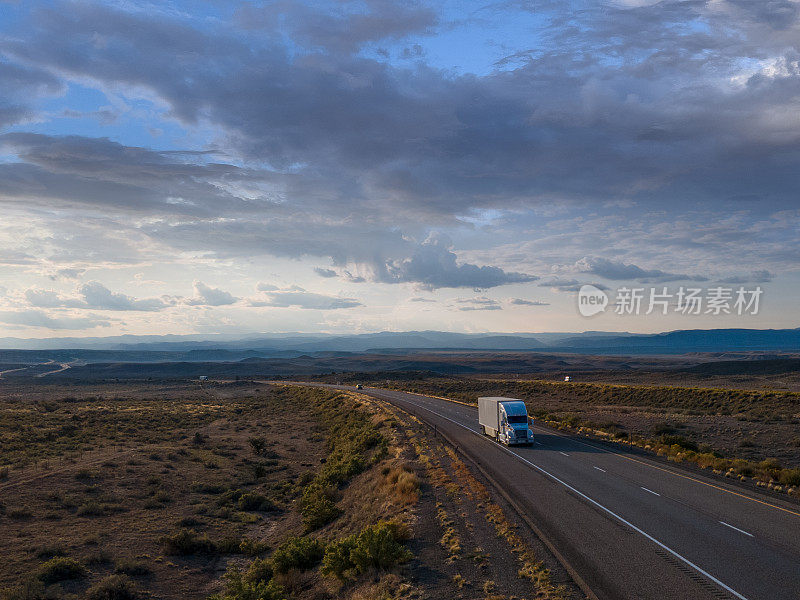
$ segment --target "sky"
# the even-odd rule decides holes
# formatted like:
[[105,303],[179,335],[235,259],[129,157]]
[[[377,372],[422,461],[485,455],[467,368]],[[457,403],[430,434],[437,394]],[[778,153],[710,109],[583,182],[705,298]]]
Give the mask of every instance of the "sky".
[[[431,329],[463,332],[610,331],[648,332],[713,327],[797,328],[800,254],[800,3],[789,0],[618,0],[509,2],[348,0],[326,2],[233,0],[64,2],[0,0],[0,336],[24,337],[291,332],[351,333]],[[758,309],[681,312],[680,289],[760,291]],[[588,283],[609,295],[609,309],[588,318],[579,312],[577,291]],[[641,313],[614,310],[621,289],[642,289],[645,300]],[[647,298],[657,291],[671,297],[666,309],[647,312]]]

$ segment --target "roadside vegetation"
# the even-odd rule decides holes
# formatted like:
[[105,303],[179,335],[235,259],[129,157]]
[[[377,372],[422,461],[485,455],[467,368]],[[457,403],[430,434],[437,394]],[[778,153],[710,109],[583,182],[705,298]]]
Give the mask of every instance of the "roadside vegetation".
[[453,377],[424,377],[416,379],[388,380],[384,377],[375,385],[447,398],[473,404],[483,395],[497,395],[521,398],[527,401],[530,414],[540,421],[554,427],[642,448],[676,462],[685,462],[743,482],[800,498],[800,393],[774,390],[751,390],[557,381],[550,380],[488,379]]
[[446,445],[410,416],[362,395],[321,389],[240,382],[196,384],[162,382],[75,386],[2,384],[0,430],[0,526],[7,544],[0,576],[1,600],[145,600],[152,597],[167,600],[395,600],[428,597],[477,598],[567,598],[567,589],[553,584],[541,552],[523,540],[489,492]]

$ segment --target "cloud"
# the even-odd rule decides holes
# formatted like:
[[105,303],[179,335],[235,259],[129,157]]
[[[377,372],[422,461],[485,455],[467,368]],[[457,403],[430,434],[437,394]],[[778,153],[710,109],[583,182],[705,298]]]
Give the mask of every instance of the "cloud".
[[432,299],[420,297],[413,297],[409,299],[409,302],[426,303],[434,303],[437,301]]
[[524,299],[516,298],[509,299],[509,303],[513,305],[532,306],[548,306],[549,303],[541,301],[533,301]]
[[299,286],[292,286],[288,288],[271,291],[266,291],[263,298],[251,299],[248,304],[254,307],[277,307],[286,308],[293,307],[302,309],[325,310],[330,310],[351,308],[362,306],[361,302],[351,298],[337,297],[307,291]]
[[52,290],[44,290],[31,288],[25,291],[24,295],[27,301],[31,306],[39,308],[74,308],[119,311],[138,311],[149,312],[162,310],[170,305],[163,300],[158,298],[139,299],[117,292],[113,292],[97,281],[93,281],[79,285],[76,290],[76,296],[70,297],[64,296]]
[[117,292],[113,292],[98,282],[92,281],[79,286],[77,292],[83,296],[86,307],[96,309],[120,311],[158,311],[163,309],[168,305],[162,300],[157,298],[139,299]]
[[192,306],[222,306],[234,304],[240,299],[227,292],[218,288],[212,288],[200,281],[195,281],[193,285],[196,297],[185,300],[185,304]]
[[716,280],[720,283],[731,284],[765,283],[770,282],[775,276],[774,274],[766,270],[756,270],[747,275],[735,275]]
[[41,308],[89,308],[85,300],[78,298],[65,298],[53,290],[27,289],[24,294],[27,301],[31,306]]
[[331,269],[318,267],[314,268],[314,272],[321,277],[326,278],[330,278],[337,277],[337,272]]
[[92,329],[98,327],[107,327],[111,326],[111,321],[92,315],[81,317],[52,317],[42,310],[25,310],[21,311],[0,311],[0,322],[25,327],[33,327],[57,330],[77,330]]
[[[582,282],[575,279],[564,279],[555,277],[543,280],[537,283],[541,287],[547,287],[559,292],[577,292],[581,286],[589,282]],[[608,286],[595,282],[590,283],[601,290],[609,290]]]
[[611,280],[638,280],[642,282],[657,283],[683,280],[688,281],[708,281],[707,277],[701,276],[666,272],[659,269],[643,269],[633,264],[626,264],[620,261],[614,261],[604,258],[587,256],[575,262],[575,268],[578,272],[596,275]]
[[485,297],[474,297],[476,298],[457,299],[455,303],[459,304],[458,309],[460,311],[487,311],[502,310],[501,304],[496,300]]
[[411,257],[375,265],[374,280],[385,283],[417,283],[420,288],[432,290],[438,288],[459,288],[464,287],[478,289],[490,288],[508,284],[534,281],[538,278],[532,275],[514,272],[507,272],[496,266],[479,266],[468,263],[458,263],[456,254],[451,251],[449,238],[439,235],[432,235],[424,242],[418,246]]
[[[239,8],[235,16],[186,10],[178,0],[175,11],[134,9],[130,3],[54,2],[19,11],[0,28],[0,127],[16,124],[15,131],[0,137],[0,203],[6,223],[13,213],[24,226],[1,240],[0,264],[49,272],[60,266],[174,262],[180,254],[241,261],[266,256],[329,259],[333,269],[318,269],[319,276],[420,287],[479,289],[533,281],[550,264],[572,264],[572,270],[537,284],[568,292],[579,287],[580,274],[617,281],[700,281],[711,272],[739,282],[752,269],[778,273],[796,268],[796,191],[799,185],[800,123],[795,117],[800,77],[800,18],[795,6],[781,2],[599,2],[573,12],[567,2],[538,4],[532,47],[509,40],[508,55],[490,68],[445,63],[426,35],[454,31],[475,37],[478,56],[482,28],[447,21],[437,5],[382,1],[322,3],[275,2]],[[71,102],[97,94],[138,107],[119,119],[112,138],[20,132],[28,120],[62,119]],[[524,17],[526,3],[509,3],[503,10],[482,12],[492,27]],[[133,131],[165,131],[157,149],[144,147]],[[36,112],[42,98],[62,94],[64,99],[48,116]],[[107,296],[102,302],[124,306],[140,300]],[[501,260],[500,246],[516,246],[514,259]],[[639,265],[663,265],[664,257],[675,258],[668,271]],[[731,255],[745,261],[728,277]],[[37,132],[67,130],[44,121]],[[103,107],[80,103],[80,112],[90,114]],[[446,231],[454,241],[427,235]],[[166,150],[181,139],[190,147]]]
[[77,279],[87,271],[83,268],[68,267],[57,269],[48,276],[52,280],[56,280],[60,278],[69,279]]
[[32,120],[36,117],[36,112],[30,105],[31,98],[50,96],[62,93],[65,87],[59,79],[45,70],[19,64],[11,63],[0,54],[0,79],[3,83],[0,92],[0,128],[2,128]]
[[237,20],[244,28],[257,28],[271,30],[280,29],[304,46],[310,48],[321,48],[333,53],[352,53],[369,43],[401,39],[413,33],[425,33],[438,23],[436,13],[430,8],[419,2],[395,2],[388,0],[368,0],[364,2],[338,2],[330,6],[300,2],[278,2],[257,6],[244,4],[238,11]]

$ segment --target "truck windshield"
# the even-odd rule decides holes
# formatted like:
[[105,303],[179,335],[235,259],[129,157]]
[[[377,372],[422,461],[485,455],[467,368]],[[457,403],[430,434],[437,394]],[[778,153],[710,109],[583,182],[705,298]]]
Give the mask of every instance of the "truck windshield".
[[527,417],[523,415],[511,415],[507,417],[507,419],[508,423],[512,424],[517,423],[526,423],[527,421]]

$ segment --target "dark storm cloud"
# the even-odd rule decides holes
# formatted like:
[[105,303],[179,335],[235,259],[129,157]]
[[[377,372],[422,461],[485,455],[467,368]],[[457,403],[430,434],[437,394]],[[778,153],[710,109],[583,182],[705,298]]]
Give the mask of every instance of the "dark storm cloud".
[[[333,29],[335,41],[321,41],[321,24],[332,18],[324,10],[280,4],[262,10],[278,15],[261,25],[291,36],[297,52],[292,54],[273,36],[248,37],[228,27],[209,34],[182,22],[83,3],[37,12],[28,40],[3,39],[4,51],[38,66],[115,85],[143,86],[168,103],[175,117],[191,123],[204,119],[225,128],[237,150],[281,168],[297,164],[355,202],[370,197],[444,215],[472,207],[533,201],[560,196],[592,200],[622,195],[653,201],[694,202],[754,197],[762,204],[787,204],[800,180],[789,155],[798,155],[798,126],[775,122],[782,111],[791,111],[800,86],[798,72],[797,15],[778,2],[753,11],[729,3],[665,2],[631,9],[587,4],[583,9],[564,13],[550,5],[552,24],[535,48],[516,57],[517,68],[480,76],[460,76],[421,65],[406,69],[341,51],[368,40],[424,29],[433,23],[430,15],[393,22],[393,11],[428,14],[427,8],[375,2],[370,12],[341,17],[347,41]],[[757,61],[774,59],[783,65],[774,74]],[[293,12],[300,11],[305,24],[320,35],[304,32]]]
[[[25,30],[0,37],[0,49],[15,68],[117,89],[142,90],[167,106],[171,119],[215,128],[230,155],[258,169],[211,163],[206,154],[173,155],[97,140],[12,134],[3,140],[20,161],[0,165],[0,194],[14,200],[46,199],[137,212],[146,218],[140,230],[174,248],[237,257],[248,253],[331,257],[338,270],[356,262],[364,271],[351,277],[387,283],[413,282],[423,287],[488,287],[536,279],[530,275],[460,261],[450,244],[422,242],[429,229],[451,225],[472,209],[499,208],[527,209],[565,200],[596,207],[610,200],[634,200],[631,219],[644,210],[702,207],[722,216],[738,210],[760,215],[795,206],[799,180],[800,138],[796,99],[800,94],[800,34],[796,7],[784,2],[663,2],[628,9],[594,2],[536,5],[549,27],[533,36],[532,48],[508,56],[491,74],[458,74],[420,62],[406,68],[356,51],[370,44],[430,32],[438,18],[423,5],[374,1],[354,11],[348,3],[326,9],[287,2],[243,10],[235,21],[208,28],[205,23],[81,2],[37,10]],[[626,264],[593,265],[589,273],[663,281],[683,275]],[[580,282],[559,280],[552,287],[572,290]],[[690,242],[698,247],[709,244],[707,236]]]
[[0,164],[0,196],[26,200],[47,199],[91,206],[99,205],[126,211],[169,214],[218,215],[221,202],[233,214],[262,209],[269,201],[269,197],[254,202],[226,190],[226,186],[252,186],[269,183],[271,174],[265,171],[253,172],[227,164],[194,162],[204,153],[188,152],[184,153],[158,152],[143,148],[126,146],[103,138],[90,138],[79,136],[52,136],[29,133],[10,133],[0,136],[0,151],[17,155],[19,161]]
[[410,34],[429,31],[437,22],[437,15],[432,9],[416,2],[396,2],[389,0],[368,0],[364,2],[338,2],[327,8],[295,1],[273,2],[258,6],[243,4],[237,14],[237,22],[245,29],[257,28],[271,30],[279,29],[289,35],[296,41],[309,48],[319,48],[338,53],[352,53],[367,43],[393,39],[402,39]]
[[0,129],[26,120],[34,117],[35,113],[29,102],[32,98],[60,93],[64,90],[64,85],[59,79],[45,71],[8,62],[0,52]]

